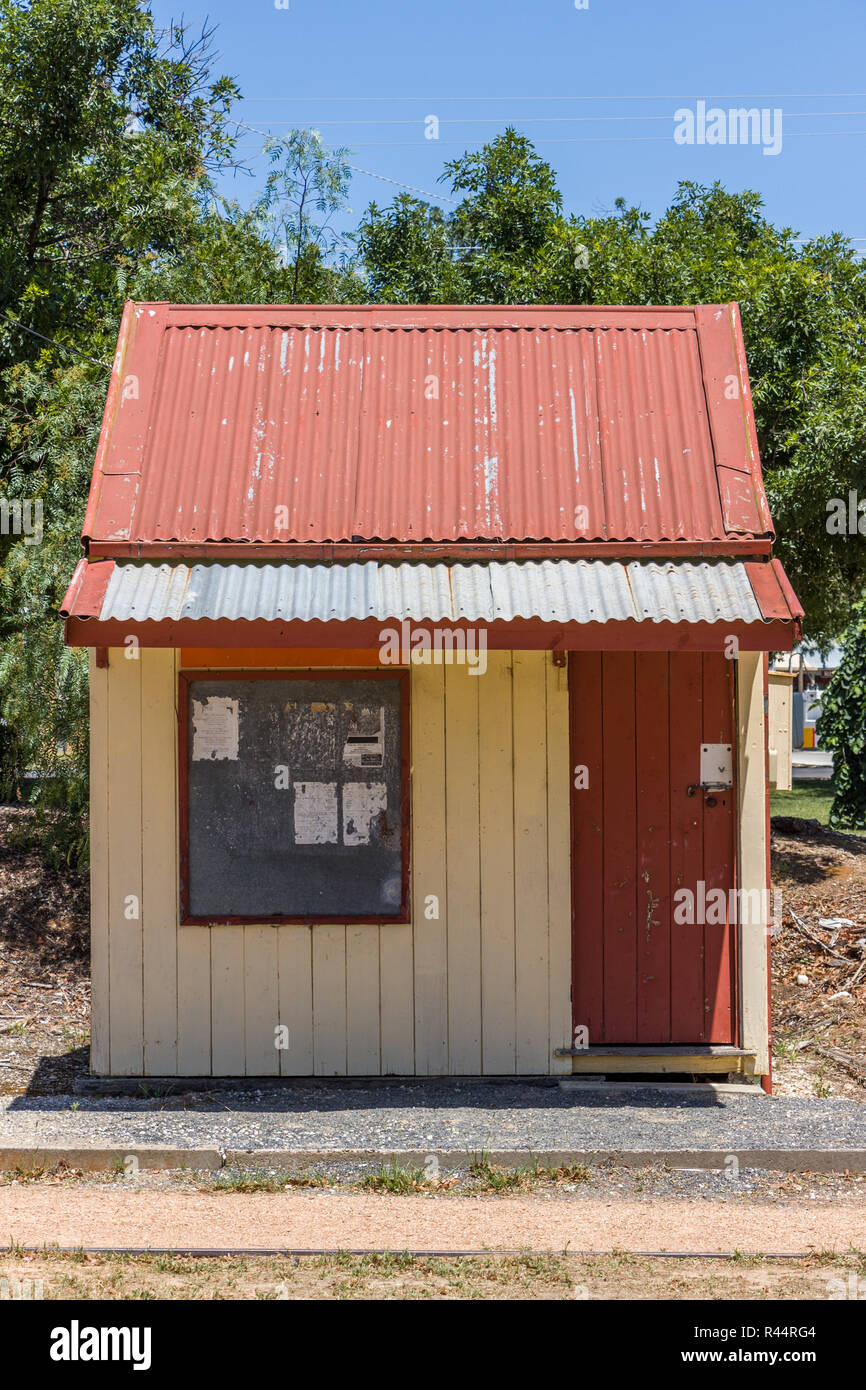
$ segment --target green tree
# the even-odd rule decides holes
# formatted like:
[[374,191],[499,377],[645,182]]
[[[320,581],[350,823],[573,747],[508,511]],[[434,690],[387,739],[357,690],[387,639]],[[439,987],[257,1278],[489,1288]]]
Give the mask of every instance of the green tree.
[[454,252],[460,263],[467,303],[544,303],[545,287],[561,276],[568,261],[562,254],[562,201],[552,168],[537,155],[530,141],[510,128],[483,149],[446,164],[442,180],[449,180],[452,192],[464,195],[448,221]]
[[845,633],[842,660],[821,697],[821,710],[817,724],[817,733],[822,746],[832,751],[834,764],[834,795],[829,818],[831,827],[866,830],[866,600],[861,600],[856,606],[853,618]]
[[29,363],[18,371],[16,408],[39,428],[16,427],[20,446],[14,453],[10,482],[24,471],[17,493],[27,492],[42,507],[43,533],[40,544],[30,545],[26,537],[11,545],[0,573],[0,612],[3,616],[0,645],[0,686],[6,746],[0,773],[0,796],[27,796],[27,775],[37,769],[42,779],[36,787],[37,825],[49,860],[83,862],[87,852],[88,677],[86,651],[66,648],[57,612],[80,550],[81,500],[87,495],[104,400],[105,380],[82,363],[52,376]]
[[134,0],[36,0],[27,4],[0,0],[0,304],[7,313],[0,350],[6,361],[33,358],[40,350],[39,341],[8,322],[11,317],[50,337],[72,327],[79,343],[91,333],[103,340],[105,309],[116,301],[118,271],[128,275],[177,244],[193,229],[208,191],[207,174],[231,160],[232,132],[227,119],[237,88],[228,78],[210,79],[211,35],[206,31],[195,39],[179,24],[164,36],[155,32],[149,12]]
[[415,197],[401,194],[388,209],[371,204],[355,235],[359,263],[365,273],[368,296],[376,302],[413,303],[529,303],[554,301],[568,283],[568,272],[579,246],[562,216],[561,199],[551,167],[536,154],[530,141],[509,128],[483,149],[446,164],[440,181],[448,183],[453,194],[462,194],[452,212],[445,212]]
[[460,267],[454,257],[448,220],[440,209],[407,194],[400,194],[389,208],[382,209],[374,202],[369,207],[355,235],[358,258],[363,269],[367,298],[380,303],[460,303],[466,291]]
[[336,213],[346,208],[350,174],[344,149],[331,151],[324,145],[317,131],[293,130],[284,138],[267,140],[265,147],[272,165],[266,180],[264,193],[253,211],[264,228],[268,242],[276,248],[281,263],[289,271],[290,302],[316,302],[334,280],[326,265],[326,257],[341,247],[342,239],[334,230],[333,221]]
[[23,794],[27,769],[39,769],[38,805],[47,847],[57,858],[80,857],[86,850],[87,653],[66,650],[56,611],[80,553],[80,530],[122,305],[125,297],[256,299],[282,293],[285,273],[253,214],[221,206],[213,187],[213,173],[232,160],[234,83],[212,74],[211,34],[193,37],[180,25],[160,35],[145,7],[130,0],[35,0],[27,5],[0,1],[0,498],[42,506],[43,540],[9,532],[0,536],[0,780],[6,793]]

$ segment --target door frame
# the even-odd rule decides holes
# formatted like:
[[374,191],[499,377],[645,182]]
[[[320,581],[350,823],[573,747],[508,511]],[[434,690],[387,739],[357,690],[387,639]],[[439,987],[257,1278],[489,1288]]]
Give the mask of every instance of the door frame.
[[[740,856],[741,798],[740,777],[743,752],[743,736],[741,728],[739,659],[726,661],[732,755],[732,773],[730,821],[731,829],[731,887],[734,891],[737,910],[728,924],[727,961],[730,978],[730,1044],[721,1044],[738,1048],[742,1046],[743,1024],[743,967],[742,932],[740,922]],[[577,659],[584,653],[571,650],[568,655],[568,680],[570,853],[572,1042],[577,1027],[587,1021],[577,1018],[577,952],[578,930],[585,930],[585,902],[582,906],[583,916],[579,924],[577,903],[579,890],[575,848],[576,817],[580,814],[580,795],[574,784],[576,765],[586,763],[586,750],[576,747],[577,722],[575,712],[577,695],[576,676]],[[602,868],[601,920],[598,927],[602,934],[602,961],[604,949],[604,872]],[[606,1046],[624,1048],[632,1045],[619,1043],[606,1044],[589,1038],[590,1047],[602,1049]],[[668,1043],[672,1050],[688,1051],[689,1042]],[[701,657],[723,654],[717,649],[714,653],[702,652]],[[668,659],[681,654],[676,651],[667,651]],[[603,668],[605,652],[592,653],[599,656]],[[633,654],[637,661],[643,653],[636,649]],[[605,1001],[602,996],[599,1007],[603,1015]],[[672,983],[669,993],[669,1012],[673,993]],[[602,970],[602,994],[604,994],[604,976]],[[635,862],[635,887],[638,866]],[[599,751],[603,777],[604,765]]]

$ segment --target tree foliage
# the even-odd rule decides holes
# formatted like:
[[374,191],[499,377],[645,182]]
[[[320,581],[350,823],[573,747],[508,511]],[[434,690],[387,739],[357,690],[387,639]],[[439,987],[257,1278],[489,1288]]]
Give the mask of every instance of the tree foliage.
[[[230,160],[232,136],[226,120],[237,89],[228,78],[209,80],[210,35],[206,32],[194,39],[179,24],[163,37],[155,32],[148,12],[133,0],[53,0],[24,4],[1,0],[0,5],[0,279],[3,307],[15,306],[30,328],[49,336],[73,324],[76,336],[101,335],[103,313],[116,302],[118,269],[132,275],[138,265],[179,244],[198,219],[207,173]],[[6,320],[4,348],[6,361],[33,358],[37,343]]]
[[828,821],[832,827],[866,830],[866,600],[860,600],[845,634],[842,659],[821,697],[821,712],[816,726],[821,746],[833,752],[834,772],[834,796]]
[[291,303],[299,303],[302,287],[306,301],[319,299],[331,278],[325,267],[325,258],[337,250],[342,241],[332,225],[335,214],[345,208],[350,177],[345,150],[329,151],[316,131],[294,130],[286,138],[269,140],[264,147],[272,160],[263,195],[256,206],[255,213],[268,230],[268,240],[277,247],[280,262],[290,270]]

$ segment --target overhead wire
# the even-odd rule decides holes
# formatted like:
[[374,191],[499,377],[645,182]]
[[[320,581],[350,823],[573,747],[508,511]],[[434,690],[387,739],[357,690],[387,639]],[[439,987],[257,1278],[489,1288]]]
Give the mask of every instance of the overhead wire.
[[[382,174],[367,170],[346,162],[346,167],[353,171],[394,185],[422,195],[424,197],[449,203],[456,206],[458,201],[440,193],[434,193]],[[285,137],[266,131],[243,122],[235,122],[239,127],[273,140],[286,144]]]
[[13,324],[24,331],[60,350],[76,355],[94,364],[110,370],[112,364],[92,357],[77,348],[54,339],[15,319],[4,310],[0,309],[0,313],[6,321]]

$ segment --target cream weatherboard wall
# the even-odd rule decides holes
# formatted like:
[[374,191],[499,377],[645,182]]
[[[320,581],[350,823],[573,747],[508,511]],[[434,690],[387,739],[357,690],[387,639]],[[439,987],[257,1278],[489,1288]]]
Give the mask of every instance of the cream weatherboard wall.
[[[571,1070],[570,1059],[552,1055],[571,1041],[568,698],[566,672],[547,653],[489,652],[487,673],[474,677],[465,666],[418,666],[411,671],[411,926],[178,926],[177,678],[180,652],[142,648],[135,660],[112,648],[107,669],[91,661],[91,691],[93,1072],[120,1075],[535,1074]],[[275,1048],[276,1025],[289,1028],[289,1049]],[[427,915],[431,898],[438,899],[438,918]]]
[[[765,698],[767,655],[762,652],[742,652],[737,663],[736,700],[737,704],[738,884],[743,893],[765,893],[769,884],[767,733]],[[769,922],[749,920],[739,928],[740,1045],[755,1052],[754,1071],[761,1076],[770,1072],[769,959],[768,946]]]
[[768,674],[768,735],[770,754],[770,780],[777,790],[792,790],[792,743],[793,692],[794,676],[791,672],[770,670]]

